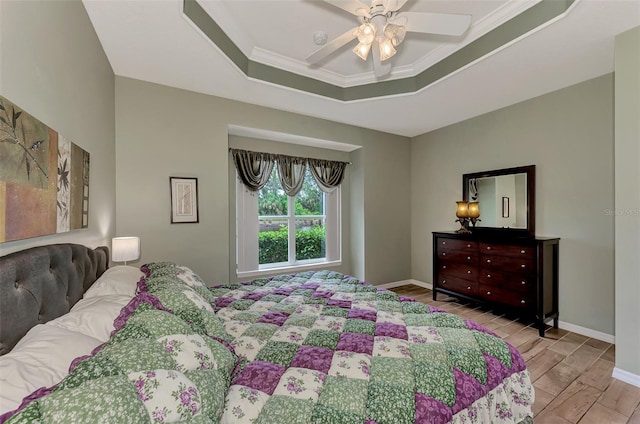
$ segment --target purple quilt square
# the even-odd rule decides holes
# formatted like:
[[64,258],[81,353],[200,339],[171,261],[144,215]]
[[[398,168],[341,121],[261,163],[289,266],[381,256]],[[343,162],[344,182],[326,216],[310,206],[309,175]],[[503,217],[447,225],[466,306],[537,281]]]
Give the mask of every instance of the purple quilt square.
[[440,401],[420,393],[415,393],[415,405],[416,409],[415,414],[415,423],[442,423],[449,422],[453,416],[451,408]]
[[281,377],[285,371],[285,367],[270,362],[260,361],[254,361],[247,365],[234,380],[233,384],[241,385],[255,389],[263,392],[272,395]]
[[248,293],[241,298],[251,300],[258,301],[263,297],[265,296],[265,293],[260,293],[250,292]]
[[272,292],[272,294],[277,295],[289,296],[293,291],[293,289],[288,289],[278,288]]
[[219,297],[215,299],[215,306],[219,308],[223,308],[227,306],[231,303],[237,300],[231,297]]
[[285,312],[280,311],[274,312],[275,311],[270,311],[263,314],[257,322],[261,323],[265,323],[274,324],[280,326],[282,326],[289,316],[289,314]]
[[487,353],[483,353],[484,357],[486,361],[487,369],[487,382],[486,384],[487,390],[492,390],[500,384],[508,376],[512,374],[510,371],[501,361]]
[[341,333],[336,350],[340,350],[349,351],[357,353],[362,353],[371,355],[373,351],[374,341],[374,337],[370,335],[366,334],[352,333]]
[[415,302],[416,300],[410,297],[403,296],[399,296],[399,301],[402,302]]
[[290,367],[294,367],[311,369],[322,372],[326,374],[330,369],[334,351],[325,347],[308,346],[304,345],[299,348],[290,365]]
[[343,300],[329,299],[327,303],[327,306],[333,306],[340,307],[348,309],[351,307],[351,301]]
[[347,317],[348,318],[353,318],[371,321],[374,322],[376,321],[377,315],[376,311],[360,309],[352,308],[354,309],[351,309]]
[[454,405],[452,408],[452,412],[454,415],[463,409],[469,406],[478,399],[484,396],[487,392],[487,387],[483,385],[475,378],[470,375],[463,372],[454,367],[453,370],[456,383],[456,400]]
[[325,298],[329,299],[334,294],[331,292],[316,292],[311,295],[311,298]]
[[305,283],[298,288],[301,289],[311,289],[315,290],[321,285],[318,283]]
[[404,340],[408,340],[408,334],[405,326],[397,324],[384,322],[386,323],[376,323],[375,336],[386,336]]

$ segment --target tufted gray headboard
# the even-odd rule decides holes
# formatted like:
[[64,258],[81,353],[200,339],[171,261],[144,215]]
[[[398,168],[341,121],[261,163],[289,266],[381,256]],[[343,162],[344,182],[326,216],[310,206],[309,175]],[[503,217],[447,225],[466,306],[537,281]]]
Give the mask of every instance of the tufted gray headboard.
[[81,299],[84,293],[108,267],[109,252],[107,247],[99,247],[94,250],[78,244],[56,244],[27,249],[0,257],[0,355],[8,353],[19,340],[34,326],[56,318],[67,313],[76,302]]

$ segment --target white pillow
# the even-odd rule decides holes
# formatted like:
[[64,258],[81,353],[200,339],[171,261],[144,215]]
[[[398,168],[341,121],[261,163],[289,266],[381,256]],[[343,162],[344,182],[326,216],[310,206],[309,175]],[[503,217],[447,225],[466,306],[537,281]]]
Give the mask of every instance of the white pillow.
[[98,296],[116,294],[128,295],[131,299],[135,294],[137,283],[144,274],[137,268],[129,266],[115,266],[106,270],[87,291],[83,297],[88,298]]
[[100,340],[77,332],[51,325],[44,325],[40,324],[32,328],[18,343],[13,350],[0,358],[0,414],[13,410],[20,406],[22,399],[41,387],[50,387],[58,383],[67,375],[70,364],[77,357],[89,354],[96,347],[101,344]]
[[114,328],[113,322],[119,314],[122,308],[130,302],[131,298],[127,295],[111,294],[112,295],[97,296],[86,299],[82,299],[74,305],[70,312],[60,317],[46,323],[46,325],[51,325],[77,332],[99,339],[102,342],[106,342]]

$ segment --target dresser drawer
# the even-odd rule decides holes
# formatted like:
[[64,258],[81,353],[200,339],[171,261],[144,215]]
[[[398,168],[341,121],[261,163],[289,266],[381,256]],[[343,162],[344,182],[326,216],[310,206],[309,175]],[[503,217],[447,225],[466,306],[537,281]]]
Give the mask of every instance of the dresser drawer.
[[492,243],[486,243],[482,242],[484,243],[480,243],[480,252],[485,254],[489,254],[502,256],[519,257],[535,258],[536,250],[534,246],[505,245],[498,244]]
[[477,251],[473,251],[469,249],[463,250],[439,249],[438,256],[441,261],[446,261],[466,263],[476,265],[479,257]]
[[534,271],[535,261],[533,257],[522,255],[522,257],[504,256],[499,256],[496,254],[490,254],[482,253],[480,257],[480,261],[479,265],[483,268],[490,269],[494,269],[500,271],[519,273],[530,273]]
[[536,280],[535,278],[535,274],[526,274],[502,272],[495,269],[490,269],[482,267],[481,266],[478,279],[480,283],[488,285],[495,286],[508,290],[515,290],[521,292],[528,292],[534,289]]
[[520,292],[512,291],[499,287],[483,284],[478,284],[478,293],[479,297],[487,301],[498,303],[514,307],[523,308],[529,308],[534,306],[533,298],[529,294]]
[[477,296],[478,290],[477,292],[478,285],[476,281],[472,281],[450,276],[440,274],[437,280],[437,286],[442,289],[454,291],[464,295],[473,296]]
[[455,262],[447,260],[443,261],[441,260],[439,264],[439,274],[471,280],[476,280],[478,277],[478,269],[477,265],[473,264],[472,265],[468,264]]
[[474,241],[469,241],[444,238],[438,238],[437,247],[438,254],[443,249],[452,249],[464,251],[469,251],[476,252],[478,248],[478,243]]

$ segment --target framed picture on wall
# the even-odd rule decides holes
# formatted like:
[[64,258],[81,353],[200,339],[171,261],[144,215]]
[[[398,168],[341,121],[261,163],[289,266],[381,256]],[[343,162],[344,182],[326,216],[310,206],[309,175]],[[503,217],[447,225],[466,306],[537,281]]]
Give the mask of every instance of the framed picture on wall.
[[197,178],[183,177],[170,177],[171,211],[171,223],[199,223],[198,204]]

